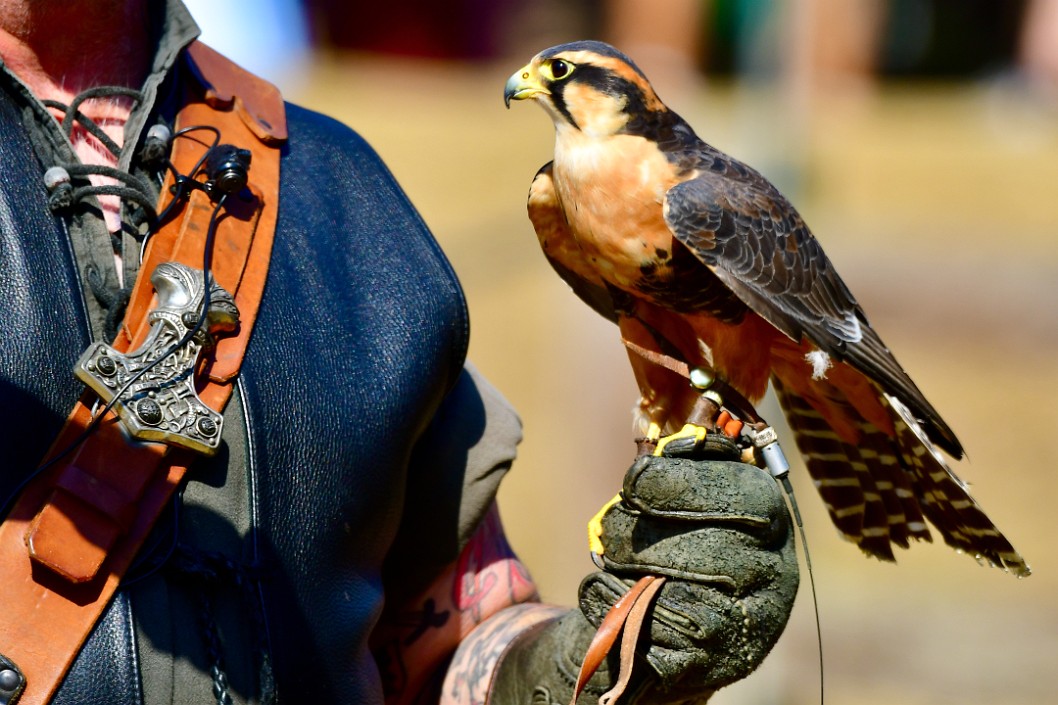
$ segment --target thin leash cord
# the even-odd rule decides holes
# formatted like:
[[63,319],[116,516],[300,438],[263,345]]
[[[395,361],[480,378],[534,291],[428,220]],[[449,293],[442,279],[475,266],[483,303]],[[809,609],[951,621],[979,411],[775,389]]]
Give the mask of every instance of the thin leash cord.
[[800,536],[809,578],[813,605],[818,648],[820,704],[824,705],[824,663],[820,616],[818,598],[806,535],[792,485],[789,480],[789,474],[787,473],[778,478],[789,501]]
[[[174,176],[173,197],[169,203],[156,217],[157,226],[162,225],[169,217],[176,205],[184,201],[187,195],[187,182],[193,179],[205,162],[209,153],[218,146],[221,136],[219,130],[213,126],[205,125],[196,125],[183,128],[175,133],[172,137],[173,141],[195,131],[205,130],[213,133],[213,138],[205,153],[196,163],[186,176],[179,173],[168,158],[165,159],[165,168]],[[140,245],[140,262],[144,260],[148,242],[156,231],[153,227],[151,231],[146,235]]]

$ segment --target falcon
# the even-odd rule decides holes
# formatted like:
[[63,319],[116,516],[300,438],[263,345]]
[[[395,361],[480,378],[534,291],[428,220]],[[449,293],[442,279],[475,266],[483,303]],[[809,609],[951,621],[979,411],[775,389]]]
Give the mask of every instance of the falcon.
[[627,56],[603,42],[581,41],[545,49],[510,77],[505,86],[505,101],[533,99],[552,117],[556,135],[554,159],[536,173],[528,197],[528,212],[546,259],[582,300],[617,325],[629,349],[649,352],[629,354],[641,397],[637,412],[642,430],[654,438],[680,429],[701,394],[657,358],[683,360],[689,367],[707,369],[732,390],[754,403],[772,383],[809,471],[839,532],[869,555],[894,561],[893,545],[908,548],[912,539],[932,541],[928,520],[951,547],[1023,577],[1030,568],[969,494],[966,486],[949,468],[940,450],[959,460],[964,452],[959,440],[894,358],[792,204],[760,173],[702,141],[685,121],[662,103],[644,74]]

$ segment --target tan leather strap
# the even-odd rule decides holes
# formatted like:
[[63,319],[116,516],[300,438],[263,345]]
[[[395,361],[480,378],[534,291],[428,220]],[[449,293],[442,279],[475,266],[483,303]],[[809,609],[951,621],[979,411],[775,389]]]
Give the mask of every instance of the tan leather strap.
[[[0,528],[0,575],[4,575],[3,613],[0,617],[0,652],[20,668],[28,681],[18,705],[38,705],[48,702],[112,596],[131,561],[186,472],[190,455],[157,443],[129,443],[112,413],[75,452],[29,484]],[[278,210],[279,149],[286,132],[282,101],[277,90],[235,66],[198,42],[187,52],[202,86],[179,113],[176,128],[204,123],[220,129],[223,142],[253,151],[248,185],[254,201],[233,204],[218,221],[211,269],[216,282],[233,294],[240,313],[240,326],[232,337],[221,339],[207,364],[198,393],[203,402],[220,412],[228,399],[248,342],[264,286]],[[126,324],[112,346],[120,351],[136,348],[149,331],[146,314],[154,297],[148,274],[161,262],[174,261],[201,269],[205,231],[214,207],[205,194],[195,190],[181,212],[152,236],[145,257],[126,312]],[[69,446],[90,422],[93,396],[87,393],[74,409],[45,460]],[[171,159],[178,170],[191,169],[210,142],[200,135],[175,140]],[[163,187],[161,202],[169,200],[168,182]]]
[[[763,423],[764,421],[757,412],[752,403],[720,377],[715,377],[709,387],[719,393],[724,400],[726,405],[731,406],[739,415],[743,421],[753,423]],[[691,369],[687,362],[664,353],[648,349],[626,338],[622,338],[622,342],[628,350],[651,363],[669,370],[689,380],[691,376]]]
[[574,705],[584,688],[610,652],[618,636],[623,634],[620,656],[621,670],[618,683],[599,699],[607,698],[610,703],[624,692],[631,678],[635,646],[652,600],[664,582],[664,578],[649,575],[641,578],[610,608],[596,632],[589,646],[582,663],[569,705]]
[[622,342],[630,351],[635,353],[641,357],[654,364],[665,368],[687,379],[690,379],[690,366],[684,361],[663,353],[646,348],[626,338],[622,338]]
[[641,632],[648,619],[649,611],[655,597],[665,581],[662,577],[647,576],[653,578],[637,598],[629,612],[622,631],[622,640],[620,652],[620,671],[618,680],[613,687],[599,698],[599,705],[609,705],[614,702],[624,694],[630,684],[633,671],[636,648]]

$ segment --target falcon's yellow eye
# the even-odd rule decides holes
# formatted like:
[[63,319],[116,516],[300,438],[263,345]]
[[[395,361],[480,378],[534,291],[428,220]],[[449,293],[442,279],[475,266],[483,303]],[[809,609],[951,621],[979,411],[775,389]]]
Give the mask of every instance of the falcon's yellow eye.
[[554,59],[541,66],[541,72],[550,80],[561,80],[569,76],[573,70],[573,64],[560,59]]

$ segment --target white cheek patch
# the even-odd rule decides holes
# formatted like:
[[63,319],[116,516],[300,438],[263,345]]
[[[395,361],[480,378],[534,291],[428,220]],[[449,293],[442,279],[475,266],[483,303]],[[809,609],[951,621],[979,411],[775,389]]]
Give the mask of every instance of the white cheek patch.
[[816,349],[805,354],[805,360],[812,368],[812,379],[818,381],[826,378],[826,374],[833,365],[831,358],[826,352]]

